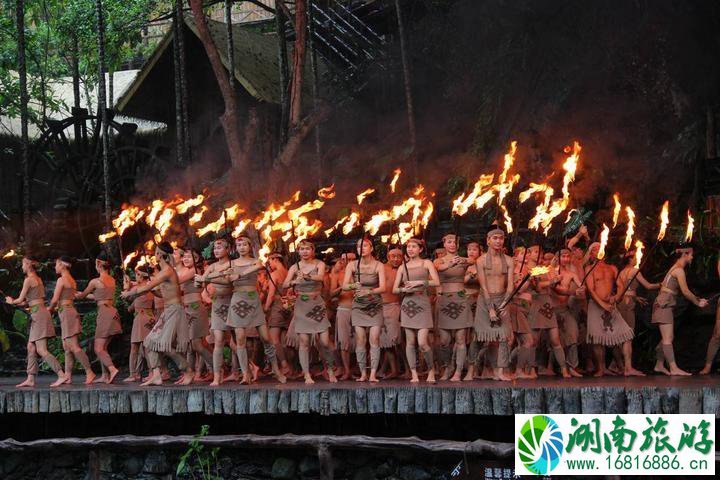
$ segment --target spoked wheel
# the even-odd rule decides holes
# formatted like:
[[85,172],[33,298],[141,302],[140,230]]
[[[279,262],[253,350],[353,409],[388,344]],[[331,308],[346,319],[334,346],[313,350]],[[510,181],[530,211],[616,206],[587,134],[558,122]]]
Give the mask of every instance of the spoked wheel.
[[[97,236],[104,227],[104,183],[100,126],[97,115],[90,115],[83,109],[74,109],[72,117],[61,120],[48,120],[44,133],[34,145],[30,171],[31,184],[30,189],[31,205],[49,219],[49,229],[43,233],[43,238],[52,251],[67,252],[77,255],[91,255],[97,246]],[[136,135],[137,125],[130,123],[119,123],[111,118],[108,127],[112,139],[108,157],[110,198],[114,209],[135,194],[135,181],[147,167],[157,164],[159,157]]]

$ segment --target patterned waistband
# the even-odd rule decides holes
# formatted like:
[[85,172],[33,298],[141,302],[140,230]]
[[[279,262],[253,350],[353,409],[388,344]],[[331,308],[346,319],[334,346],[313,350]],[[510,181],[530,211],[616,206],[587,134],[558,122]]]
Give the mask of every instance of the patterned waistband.
[[35,299],[37,300],[32,300],[28,301],[28,304],[30,307],[39,306],[41,305],[44,306],[44,300],[42,299]]

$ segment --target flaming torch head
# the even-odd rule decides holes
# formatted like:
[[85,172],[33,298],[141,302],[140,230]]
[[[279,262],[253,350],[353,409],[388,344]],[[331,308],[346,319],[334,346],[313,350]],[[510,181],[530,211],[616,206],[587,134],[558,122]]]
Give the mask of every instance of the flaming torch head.
[[628,206],[626,209],[626,213],[628,218],[628,222],[626,234],[625,241],[624,245],[626,250],[629,250],[632,244],[632,239],[634,234],[635,220],[635,214],[633,210]]
[[666,200],[663,205],[660,216],[660,229],[658,235],[657,240],[660,241],[665,237],[666,229],[669,223],[669,201]]
[[636,248],[634,257],[635,261],[634,268],[638,269],[640,268],[643,255],[643,250],[644,246],[642,241],[638,240],[635,243],[635,248]]
[[604,259],[606,252],[606,248],[609,237],[609,227],[603,223],[603,229],[601,233],[600,240],[600,246],[597,253],[597,259],[600,260]]
[[399,168],[398,168],[394,170],[394,175],[390,183],[390,187],[391,193],[395,193],[396,187],[397,182],[402,172],[403,171]]
[[614,203],[613,216],[613,227],[614,229],[617,225],[617,224],[621,210],[621,203],[619,197],[619,193],[614,193],[613,196]]
[[11,249],[3,255],[2,259],[7,259],[11,258],[16,255],[16,253],[14,249]]
[[685,243],[689,243],[692,241],[694,229],[694,219],[691,214],[690,210],[688,210],[687,213],[687,225],[685,237]]
[[531,268],[529,273],[531,277],[534,277],[546,274],[550,271],[550,267],[546,265],[547,266],[538,266]]

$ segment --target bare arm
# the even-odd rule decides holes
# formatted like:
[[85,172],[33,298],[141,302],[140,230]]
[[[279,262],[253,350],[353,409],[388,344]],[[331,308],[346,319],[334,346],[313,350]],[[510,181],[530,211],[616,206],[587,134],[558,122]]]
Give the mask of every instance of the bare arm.
[[[274,280],[267,283],[269,283],[267,296],[265,302],[265,307],[264,309],[266,312],[269,311],[274,300],[275,292],[276,294],[276,288]],[[272,274],[270,272],[270,279]]]
[[397,294],[395,295],[399,294],[404,293],[402,289],[400,287],[401,283],[403,280],[405,275],[405,271],[401,268],[397,273],[395,277],[395,280],[392,289],[392,293]]
[[124,298],[128,298],[132,296],[137,296],[147,292],[151,291],[157,296],[161,296],[155,293],[154,289],[158,286],[163,282],[168,279],[171,273],[171,269],[166,269],[168,270],[163,270],[156,275],[147,283],[141,286],[135,287],[132,291],[124,292],[121,296]]
[[345,291],[354,290],[359,286],[354,282],[352,282],[352,277],[355,272],[355,262],[352,262],[346,266],[343,279],[342,284],[340,288]]
[[178,274],[178,282],[181,284],[186,282],[194,278],[195,276],[195,271],[191,269],[185,269],[185,268],[179,273]]
[[285,279],[283,283],[283,288],[288,288],[292,285],[294,285],[294,280],[297,274],[297,263],[296,263],[291,266]]
[[325,272],[326,268],[324,262],[317,261],[315,265],[318,265],[318,271],[316,275],[305,275],[304,277],[309,280],[320,282],[324,281]]
[[100,280],[96,278],[90,281],[83,292],[76,292],[75,297],[77,299],[84,299],[94,291],[96,287],[96,282]]
[[19,295],[16,299],[12,299],[12,297],[6,297],[6,302],[12,305],[19,305],[25,302],[26,300],[27,293],[31,287],[36,286],[31,284],[34,281],[26,277],[23,282],[23,286]]
[[60,299],[61,292],[65,285],[65,280],[61,276],[57,281],[55,287],[52,297],[50,301],[49,308],[51,310],[55,309]]
[[704,299],[700,299],[690,291],[686,280],[686,276],[684,270],[678,267],[671,275],[675,276],[678,282],[679,287],[684,297],[688,299],[691,303],[702,307],[701,303],[706,303]]
[[642,274],[643,273],[638,273],[636,278],[643,287],[648,290],[656,290],[660,288],[662,284],[658,283],[652,283],[647,280]]
[[430,260],[425,260],[425,266],[429,272],[430,280],[426,286],[433,287],[440,287],[440,282],[438,273],[433,264]]

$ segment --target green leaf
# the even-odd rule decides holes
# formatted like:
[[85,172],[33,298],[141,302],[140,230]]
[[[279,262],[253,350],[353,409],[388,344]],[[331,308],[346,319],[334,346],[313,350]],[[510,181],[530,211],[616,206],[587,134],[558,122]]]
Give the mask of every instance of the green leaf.
[[12,320],[13,325],[16,331],[24,334],[27,333],[28,325],[28,316],[21,311],[15,310]]
[[7,333],[4,329],[0,328],[0,346],[2,350],[2,352],[6,352],[10,347],[10,340]]

